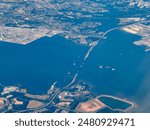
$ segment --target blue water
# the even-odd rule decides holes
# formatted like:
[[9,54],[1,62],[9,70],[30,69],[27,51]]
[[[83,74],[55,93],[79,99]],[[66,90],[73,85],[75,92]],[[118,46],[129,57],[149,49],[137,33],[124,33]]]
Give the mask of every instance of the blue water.
[[[122,98],[126,98],[136,103],[140,106],[140,105],[143,106],[143,101],[147,104],[149,104],[146,100],[150,101],[147,98],[150,93],[150,87],[149,89],[150,79],[150,52],[145,52],[145,47],[141,46],[137,46],[133,44],[133,42],[140,39],[140,37],[122,31],[116,30],[118,31],[113,31],[107,35],[107,39],[101,41],[98,45],[93,51],[90,55],[85,64],[79,77],[77,78],[87,81],[92,87],[93,85],[93,90],[97,95],[102,94],[107,94],[121,97]],[[144,111],[149,111],[149,105],[148,108],[145,108]],[[99,66],[104,66],[100,70]],[[115,71],[112,71],[112,68],[115,68]],[[105,67],[107,66],[111,67],[109,68]]]
[[[72,79],[76,72],[78,75],[78,80],[82,80],[88,82],[92,87],[92,91],[97,95],[102,94],[106,94],[128,99],[138,104],[138,108],[142,108],[144,102],[145,107],[142,111],[146,112],[150,110],[150,106],[147,106],[149,99],[147,98],[150,92],[149,83],[150,85],[150,52],[145,52],[145,47],[140,46],[136,46],[132,43],[140,38],[140,37],[121,31],[117,30],[107,34],[107,39],[103,39],[93,50],[87,60],[84,64],[82,70],[80,67],[83,61],[85,55],[89,47],[84,46],[76,44],[57,35],[50,38],[44,37],[33,42],[27,45],[22,45],[4,42],[0,42],[0,83],[7,85],[14,85],[19,84],[23,86],[21,87],[27,88],[29,92],[39,94],[45,93],[53,83],[58,80],[57,87],[63,87],[69,83]],[[99,66],[104,66],[100,70]]]
[[4,84],[5,85],[14,85],[19,84],[28,89],[29,92],[34,93],[45,93],[53,83],[53,82],[58,81],[57,86],[58,87],[63,87],[69,83],[72,79],[76,72],[78,72],[78,69],[80,65],[83,60],[83,55],[85,55],[86,50],[87,50],[85,46],[84,48],[79,45],[75,44],[70,41],[63,38],[57,35],[51,38],[45,37],[44,37],[33,42],[25,46],[11,43],[1,42],[0,43],[0,83]]
[[130,107],[131,107],[131,104],[124,102],[120,100],[115,99],[108,97],[101,97],[98,99],[108,106],[113,109],[118,109],[125,110]]

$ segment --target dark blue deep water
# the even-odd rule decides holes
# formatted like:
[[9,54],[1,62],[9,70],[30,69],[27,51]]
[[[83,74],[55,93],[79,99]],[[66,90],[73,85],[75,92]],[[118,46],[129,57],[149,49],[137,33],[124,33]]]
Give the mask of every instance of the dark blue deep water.
[[58,81],[57,87],[63,87],[69,83],[70,82],[77,71],[83,59],[83,55],[85,55],[87,49],[84,46],[84,48],[79,45],[75,44],[70,41],[63,38],[57,35],[51,38],[45,37],[44,37],[24,46],[25,45],[14,44],[12,43],[0,42],[0,83],[4,84],[5,85],[14,85],[19,84],[26,88],[32,93],[45,93],[53,83],[54,82]]
[[136,46],[132,43],[141,38],[122,31],[117,30],[107,34],[107,39],[104,39],[95,47],[85,63],[84,64],[82,70],[80,67],[83,61],[85,55],[88,49],[88,47],[73,43],[57,35],[50,38],[44,37],[33,42],[27,45],[22,45],[4,42],[0,42],[0,83],[7,85],[14,85],[19,84],[23,86],[21,87],[27,88],[29,92],[34,93],[45,93],[49,88],[53,82],[58,81],[57,87],[63,87],[71,81],[76,72],[78,75],[78,80],[82,80],[88,82],[92,87],[92,91],[97,95],[102,94],[106,94],[128,99],[138,104],[137,111],[144,112],[150,112],[150,107],[148,102],[150,98],[150,57],[150,52],[145,52],[145,47],[140,46]]
[[89,82],[93,87],[93,91],[97,94],[107,94],[117,96],[122,98],[126,98],[134,102],[139,106],[137,109],[142,108],[144,109],[138,111],[149,111],[150,113],[150,105],[149,105],[150,95],[150,52],[145,52],[145,47],[141,46],[137,46],[133,44],[133,42],[141,38],[139,37],[122,31],[116,30],[118,31],[113,31],[107,35],[107,39],[103,39],[93,51],[84,65],[84,66],[80,75],[79,79],[85,80]]
[[105,96],[99,98],[99,100],[103,102],[105,104],[113,109],[116,109],[125,110],[130,107],[131,107],[131,104],[125,102],[120,100],[114,99],[111,97],[103,97]]

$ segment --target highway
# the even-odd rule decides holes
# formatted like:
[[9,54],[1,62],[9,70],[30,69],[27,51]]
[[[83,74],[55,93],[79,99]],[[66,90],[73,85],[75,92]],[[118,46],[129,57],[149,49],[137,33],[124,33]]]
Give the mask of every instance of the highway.
[[18,113],[30,112],[38,110],[43,109],[47,107],[51,106],[54,100],[62,91],[70,86],[74,83],[76,79],[78,74],[76,72],[75,76],[74,76],[72,81],[67,85],[63,88],[61,89],[56,90],[56,91],[50,98],[48,103],[47,103],[43,106],[38,108],[30,109],[25,110],[17,111],[17,113],[20,112]]
[[[38,110],[49,107],[50,106],[51,106],[56,97],[58,97],[59,94],[66,89],[72,85],[76,81],[78,74],[79,73],[76,73],[73,78],[71,82],[67,85],[61,89],[59,89],[50,97],[49,102],[44,105],[44,106],[37,108],[33,109],[29,109],[25,110],[17,111],[17,113],[20,112],[18,113],[25,112],[30,112]],[[84,58],[83,64],[85,61],[86,61],[93,50],[107,34],[115,30],[122,29],[122,28],[137,24],[146,23],[146,22],[150,22],[150,20],[144,20],[146,21],[142,21],[133,23],[126,25],[124,25],[116,27],[110,29],[105,32],[104,33],[100,38],[99,40],[91,44],[91,46],[87,52]],[[65,108],[61,107],[65,110],[66,109],[67,111],[67,108]],[[3,85],[0,84],[0,86],[4,87],[3,86]],[[61,106],[56,106],[59,107]]]
[[133,23],[126,25],[124,25],[116,27],[113,28],[108,30],[105,32],[104,33],[97,42],[94,42],[86,54],[84,58],[84,60],[85,62],[93,50],[100,42],[107,34],[115,30],[116,30],[126,27],[133,25],[138,24],[149,22],[150,22],[150,20],[144,20],[146,21],[142,21]]

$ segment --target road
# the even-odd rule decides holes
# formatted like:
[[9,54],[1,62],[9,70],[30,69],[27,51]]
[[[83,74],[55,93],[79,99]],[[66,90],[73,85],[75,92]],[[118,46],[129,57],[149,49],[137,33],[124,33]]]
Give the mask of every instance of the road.
[[51,106],[54,100],[62,91],[70,86],[74,83],[76,79],[78,74],[76,72],[75,76],[74,76],[72,81],[67,85],[63,88],[59,90],[59,89],[51,96],[48,103],[47,102],[44,106],[37,108],[24,110],[18,111],[16,112],[19,113],[17,112],[22,113],[29,112],[27,113],[34,111],[46,108],[47,107]]
[[108,30],[105,32],[104,33],[97,42],[94,42],[86,54],[84,58],[84,60],[85,62],[93,50],[100,42],[107,34],[115,30],[119,29],[133,25],[138,24],[149,22],[150,22],[150,20],[144,20],[146,21],[142,21],[133,23],[126,25],[124,25],[116,27],[113,28]]

